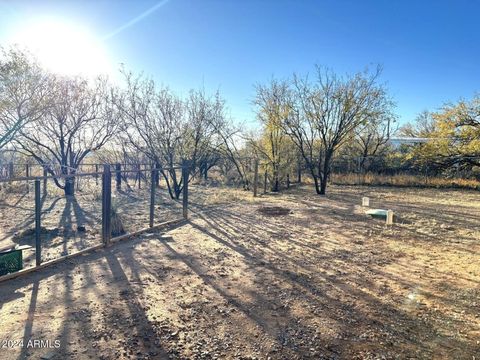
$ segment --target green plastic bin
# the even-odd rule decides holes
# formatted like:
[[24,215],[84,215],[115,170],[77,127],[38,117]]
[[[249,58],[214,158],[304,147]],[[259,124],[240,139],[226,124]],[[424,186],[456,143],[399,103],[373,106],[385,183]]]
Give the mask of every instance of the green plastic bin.
[[19,271],[23,269],[23,261],[22,250],[18,249],[9,250],[0,252],[0,276],[6,275],[6,274]]

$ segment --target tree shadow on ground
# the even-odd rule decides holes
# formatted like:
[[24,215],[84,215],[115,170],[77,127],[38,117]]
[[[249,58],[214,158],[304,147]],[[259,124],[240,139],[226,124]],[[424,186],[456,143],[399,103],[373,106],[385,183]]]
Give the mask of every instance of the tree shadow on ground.
[[[149,356],[153,358],[168,358],[167,354],[161,344],[161,327],[148,317],[145,308],[139,300],[143,296],[134,285],[138,280],[138,275],[126,276],[123,259],[129,256],[130,246],[124,245],[121,249],[110,248],[93,252],[83,256],[74,261],[67,262],[0,284],[0,310],[3,318],[4,307],[16,302],[21,298],[25,299],[23,313],[21,305],[16,307],[16,319],[22,319],[14,327],[23,326],[23,339],[25,344],[31,339],[60,341],[60,348],[21,348],[16,357],[18,360],[32,357],[48,356],[52,359],[79,358],[98,358],[100,349],[104,358]],[[8,336],[8,331],[13,324],[0,331],[3,337]],[[95,273],[91,267],[101,267],[102,273]],[[114,341],[115,345],[105,346],[107,340]],[[48,325],[50,320],[56,324]]]
[[[326,341],[335,348],[336,353],[348,356],[347,348],[366,343],[372,346],[380,340],[390,345],[384,348],[394,350],[396,354],[405,353],[418,356],[414,351],[420,350],[427,354],[436,354],[453,349],[460,349],[455,353],[461,355],[475,352],[472,342],[441,335],[443,329],[438,327],[456,319],[444,313],[439,321],[434,316],[429,322],[422,318],[417,318],[415,311],[409,312],[404,305],[406,301],[388,293],[380,288],[380,283],[407,288],[428,288],[428,283],[421,281],[415,283],[382,270],[383,266],[398,260],[398,254],[389,255],[388,249],[379,244],[375,245],[376,249],[342,249],[343,243],[330,237],[319,239],[316,251],[312,248],[311,240],[302,241],[309,229],[305,228],[289,229],[286,233],[282,223],[289,221],[260,219],[257,213],[238,209],[233,205],[231,209],[211,210],[205,213],[197,211],[196,215],[201,219],[201,223],[191,222],[194,228],[240,255],[247,261],[262,264],[255,274],[259,284],[271,284],[273,279],[282,286],[267,297],[273,302],[286,286],[297,289],[307,299],[304,304],[307,309],[316,303],[319,307],[322,320],[341,330],[338,339]],[[345,214],[325,215],[316,215],[319,224],[330,229],[334,228],[339,237],[348,237],[352,236],[339,221],[338,217],[344,219],[351,210],[351,204],[345,204]],[[445,297],[438,299],[448,306],[458,308],[459,303]],[[288,249],[298,247],[305,249],[299,254],[309,254],[303,258]],[[368,332],[377,339],[373,343],[365,340],[364,333]],[[336,314],[337,318],[327,315]]]

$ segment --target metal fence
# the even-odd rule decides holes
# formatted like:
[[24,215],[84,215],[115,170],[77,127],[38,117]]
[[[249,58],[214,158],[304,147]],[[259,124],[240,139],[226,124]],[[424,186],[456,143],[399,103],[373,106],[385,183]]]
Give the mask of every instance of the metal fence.
[[480,177],[479,171],[471,168],[463,168],[459,166],[454,166],[447,168],[443,168],[433,163],[419,163],[412,159],[405,159],[401,157],[373,156],[363,157],[350,157],[342,156],[334,159],[331,167],[330,182],[341,185],[374,185],[426,187],[455,187],[478,188]]
[[[188,218],[188,178],[190,170],[186,162],[181,166],[176,166],[168,168],[158,168],[146,165],[134,167],[120,164],[91,164],[83,165],[85,169],[102,170],[63,175],[45,175],[42,168],[23,167],[27,176],[15,176],[15,169],[21,166],[8,166],[9,173],[0,178],[0,185],[7,196],[12,197],[12,189],[21,188],[21,195],[13,203],[0,202],[4,218],[9,211],[11,216],[15,216],[15,208],[21,207],[24,211],[25,217],[32,217],[33,221],[26,225],[34,225],[33,229],[27,229],[34,240],[30,250],[34,250],[35,258],[30,267],[1,276],[0,281],[15,277],[53,264],[66,259],[97,249],[105,247],[114,242],[131,237],[162,226],[172,225]],[[54,209],[53,205],[44,210],[45,199],[52,193],[59,190],[53,185],[48,186],[50,181],[60,181],[64,182],[73,181],[77,185],[83,182],[82,186],[90,182],[83,193],[99,191],[97,198],[92,197],[85,201],[95,201],[101,197],[101,215],[91,214],[94,224],[101,228],[93,243],[88,243],[82,248],[68,253],[56,254],[50,259],[46,260],[42,252],[49,249],[45,241],[47,236],[42,225],[42,217]],[[159,194],[159,171],[170,171],[181,172],[183,187],[180,204],[175,204],[182,212],[176,218],[163,222],[158,209],[159,198],[163,203],[162,196],[169,198],[164,194]],[[120,209],[130,216],[129,211],[136,211],[141,219],[149,220],[142,223],[136,224],[126,231],[114,231],[117,210],[112,207],[112,182],[115,193],[115,199],[121,198],[128,191],[136,195],[131,197],[137,200],[137,211],[129,203]],[[0,249],[0,275],[2,263],[1,258],[15,252],[24,251],[27,246],[17,246]],[[61,195],[56,197],[52,204],[61,198],[65,199],[66,207],[74,196]],[[77,224],[77,231],[85,231],[85,228]],[[20,222],[20,219],[11,219],[14,224]],[[133,190],[128,182],[135,181]],[[31,176],[40,172],[41,170],[41,175]],[[91,229],[95,234],[98,229]],[[62,244],[65,249],[67,244]],[[142,187],[142,183],[147,186]]]

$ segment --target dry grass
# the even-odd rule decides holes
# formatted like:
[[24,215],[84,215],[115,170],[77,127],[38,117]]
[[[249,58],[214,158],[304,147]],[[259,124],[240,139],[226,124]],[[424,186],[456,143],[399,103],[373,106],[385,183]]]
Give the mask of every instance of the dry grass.
[[473,179],[454,178],[450,179],[442,177],[428,177],[416,175],[406,175],[402,174],[396,175],[382,175],[369,173],[365,174],[355,174],[333,174],[331,177],[332,183],[339,185],[363,185],[386,186],[409,187],[422,187],[447,188],[480,189],[480,181]]
[[[259,201],[259,198],[254,198],[251,191],[247,191],[239,188],[234,188],[219,186],[220,187],[212,186],[198,185],[194,185],[189,187],[190,189],[194,200],[197,204],[206,205],[216,205],[220,204],[241,202],[254,203]],[[260,188],[259,193],[260,195]]]

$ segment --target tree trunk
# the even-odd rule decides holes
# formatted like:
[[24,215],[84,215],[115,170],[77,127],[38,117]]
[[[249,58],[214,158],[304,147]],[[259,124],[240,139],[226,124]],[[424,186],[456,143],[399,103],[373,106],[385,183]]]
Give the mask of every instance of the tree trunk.
[[271,191],[274,192],[278,192],[279,190],[279,182],[278,177],[275,176],[273,182],[271,184]]
[[172,186],[171,186],[169,178],[167,173],[163,170],[160,171],[164,178],[165,182],[166,183],[170,198],[173,199],[174,199],[174,194],[172,190]]
[[275,168],[275,166],[273,166],[273,181],[271,189],[272,192],[278,192],[279,190],[279,182],[278,169]]
[[175,199],[178,200],[179,200],[180,196],[180,195],[182,192],[183,187],[176,186],[175,189]]
[[320,195],[325,195],[326,193],[327,181],[328,175],[323,175],[321,180],[320,183],[320,190],[316,192]]
[[75,193],[75,177],[70,177],[65,179],[65,183],[64,192],[66,196],[73,196]]
[[[182,172],[181,180],[177,181],[176,173],[171,173],[172,175],[173,184],[175,199],[179,199],[183,189],[183,187],[186,185],[182,183],[183,179],[183,169]],[[188,175],[190,176],[190,172]],[[173,172],[175,171],[174,169]],[[187,179],[189,178],[188,176]]]
[[[160,185],[160,176],[159,171],[156,171],[155,174],[155,179],[154,179],[156,187],[158,188]],[[159,162],[155,162],[155,166],[158,170],[161,167]]]
[[320,194],[320,188],[319,184],[318,177],[314,175],[313,177],[314,181],[315,189],[317,194]]
[[326,189],[330,173],[330,169],[333,152],[333,151],[330,150],[325,152],[325,157],[323,165],[323,170],[321,174],[320,175],[320,190],[319,195],[325,195],[326,193]]

